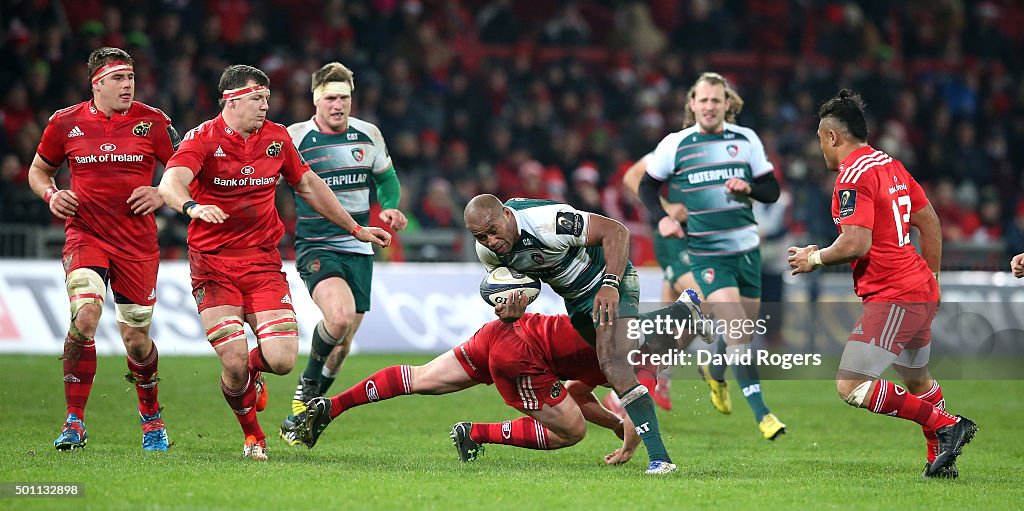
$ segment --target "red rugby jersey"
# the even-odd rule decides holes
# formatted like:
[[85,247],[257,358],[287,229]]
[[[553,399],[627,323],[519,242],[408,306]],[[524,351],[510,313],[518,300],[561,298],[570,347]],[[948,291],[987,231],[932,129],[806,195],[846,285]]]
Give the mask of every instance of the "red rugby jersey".
[[910,242],[910,215],[930,203],[920,186],[899,161],[869,146],[851,152],[840,165],[832,199],[832,217],[841,233],[845,225],[861,226],[872,230],[872,245],[867,254],[851,263],[856,294],[866,301],[896,299],[908,291],[923,289],[928,280],[934,278],[929,267]]
[[202,252],[215,252],[225,249],[275,249],[285,231],[275,207],[276,184],[282,175],[293,187],[310,168],[298,154],[285,127],[268,121],[246,139],[229,127],[220,115],[187,132],[178,150],[167,164],[168,168],[182,166],[192,171],[195,177],[190,186],[191,197],[200,204],[217,206],[230,216],[222,225],[197,220],[191,222],[188,231],[188,244],[190,249]]
[[50,118],[36,152],[48,164],[58,167],[67,159],[71,177],[70,190],[77,195],[79,203],[77,213],[66,221],[65,229],[68,241],[84,241],[98,244],[106,250],[129,260],[149,259],[159,255],[156,223],[153,215],[135,215],[126,201],[138,186],[153,186],[155,161],[167,162],[175,150],[169,129],[171,121],[161,110],[134,101],[125,112],[108,117],[93,106],[91,100],[58,111]]

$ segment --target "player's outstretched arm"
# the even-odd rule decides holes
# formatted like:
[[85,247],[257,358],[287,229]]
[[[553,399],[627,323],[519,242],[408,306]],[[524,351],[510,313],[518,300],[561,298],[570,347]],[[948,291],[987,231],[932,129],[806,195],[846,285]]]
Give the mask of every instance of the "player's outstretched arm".
[[844,225],[842,233],[831,246],[820,250],[817,245],[802,247],[791,246],[788,250],[788,261],[794,275],[811,272],[824,266],[843,264],[851,262],[862,257],[870,250],[872,233],[871,229],[855,225]]
[[28,177],[30,187],[34,193],[48,203],[51,213],[63,221],[77,213],[78,201],[77,197],[71,190],[58,190],[54,180],[58,168],[46,162],[40,155],[36,154],[30,166]]
[[566,388],[578,405],[585,420],[611,430],[623,441],[623,445],[604,457],[605,462],[611,465],[624,463],[630,460],[639,445],[640,439],[628,415],[623,419],[621,419],[602,405],[596,398],[592,392],[594,387],[577,380],[566,381]]
[[361,241],[372,243],[382,247],[387,247],[391,241],[391,235],[382,229],[374,227],[364,227],[359,225],[341,205],[327,184],[311,170],[307,170],[295,185],[295,191],[301,197],[316,211],[327,219],[345,230]]

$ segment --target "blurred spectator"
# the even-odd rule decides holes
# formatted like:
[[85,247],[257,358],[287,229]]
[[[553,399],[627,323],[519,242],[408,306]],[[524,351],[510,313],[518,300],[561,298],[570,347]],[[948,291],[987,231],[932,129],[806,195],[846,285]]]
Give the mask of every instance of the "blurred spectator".
[[416,216],[422,228],[457,228],[461,226],[462,216],[462,210],[455,204],[451,184],[443,178],[433,178],[427,185],[426,190],[416,210]]
[[[216,79],[227,64],[243,61],[266,68],[272,79],[271,119],[290,122],[308,118],[313,110],[307,99],[310,73],[325,61],[339,59],[355,70],[359,89],[352,115],[376,123],[387,138],[410,205],[441,220],[424,220],[424,226],[451,223],[440,204],[481,192],[590,202],[595,170],[602,209],[626,221],[637,222],[635,204],[615,193],[618,173],[683,124],[688,86],[699,72],[722,71],[751,102],[738,121],[762,133],[766,151],[786,179],[793,200],[790,212],[792,233],[825,243],[836,235],[826,210],[834,176],[824,171],[815,136],[818,104],[844,86],[857,88],[869,102],[870,142],[904,161],[917,179],[929,187],[948,242],[998,239],[999,225],[1009,243],[1017,215],[998,204],[1015,205],[1024,193],[1024,65],[1024,4],[1007,0],[885,2],[878,0],[742,0],[571,1],[562,3],[452,0],[350,1],[275,0],[253,3],[240,0],[103,2],[8,2],[0,19],[0,161],[24,167],[31,160],[45,121],[57,108],[77,102],[88,85],[83,59],[100,44],[126,45],[136,58],[137,98],[166,110],[182,134],[216,113]],[[179,222],[171,215],[161,221],[161,244],[179,244],[170,256],[183,253]],[[5,204],[19,183],[3,180]],[[12,218],[4,205],[4,223]]]

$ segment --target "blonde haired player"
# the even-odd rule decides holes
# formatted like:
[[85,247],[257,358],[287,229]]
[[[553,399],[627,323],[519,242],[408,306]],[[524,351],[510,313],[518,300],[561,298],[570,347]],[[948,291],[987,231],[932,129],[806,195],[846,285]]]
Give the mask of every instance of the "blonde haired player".
[[[296,387],[291,412],[281,424],[280,435],[290,445],[297,445],[296,426],[302,423],[306,402],[325,393],[334,381],[351,347],[353,338],[370,306],[373,253],[370,244],[355,238],[314,211],[301,195],[295,193],[297,220],[295,246],[297,269],[315,303],[323,314],[312,335],[309,359]],[[337,61],[325,65],[313,74],[311,88],[316,111],[312,119],[288,126],[291,141],[316,174],[332,191],[340,204],[346,208],[357,222],[365,225],[370,219],[370,185],[374,186],[381,209],[379,219],[394,230],[401,230],[408,224],[405,215],[397,208],[400,198],[400,184],[380,130],[372,124],[350,116],[355,86],[353,72]]]

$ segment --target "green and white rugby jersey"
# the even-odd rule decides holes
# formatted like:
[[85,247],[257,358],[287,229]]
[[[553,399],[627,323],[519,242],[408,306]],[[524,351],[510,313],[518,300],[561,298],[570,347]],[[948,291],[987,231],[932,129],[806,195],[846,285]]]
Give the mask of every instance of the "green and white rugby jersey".
[[519,230],[519,239],[507,255],[499,255],[479,243],[475,245],[478,257],[489,271],[502,265],[547,283],[557,294],[567,300],[578,298],[599,287],[605,270],[605,261],[602,247],[585,247],[591,213],[577,210],[566,204],[543,200],[514,198],[506,202],[505,206],[511,209]]
[[688,210],[688,249],[692,255],[719,255],[745,253],[758,247],[759,239],[750,197],[726,193],[724,183],[732,177],[740,178],[752,183],[754,179],[771,172],[774,166],[768,161],[761,141],[753,130],[727,122],[720,133],[702,133],[697,125],[671,134],[664,138],[647,161],[647,171],[652,177],[669,183],[669,202],[684,203]]
[[[370,198],[370,188],[373,184],[372,175],[386,172],[393,165],[378,127],[364,121],[350,117],[347,131],[340,133],[321,133],[312,119],[288,127],[294,145],[313,171],[328,184],[341,204],[361,226],[369,223]],[[297,259],[312,250],[325,250],[348,253],[373,254],[370,244],[357,240],[346,231],[321,216],[296,193],[295,197],[297,220],[295,249]]]

